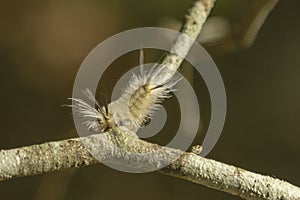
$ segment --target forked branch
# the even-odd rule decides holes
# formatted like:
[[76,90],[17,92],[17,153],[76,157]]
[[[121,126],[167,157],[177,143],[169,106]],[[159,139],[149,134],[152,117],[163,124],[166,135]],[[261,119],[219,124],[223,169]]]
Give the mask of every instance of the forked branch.
[[[77,138],[35,145],[13,149],[0,151],[0,181],[12,179],[12,178],[36,175],[76,167],[82,167],[99,163],[112,161],[118,159],[131,166],[135,166],[141,169],[148,169],[157,168],[167,163],[179,154],[183,154],[177,160],[167,167],[161,169],[160,172],[186,180],[248,199],[300,199],[300,188],[281,180],[247,171],[236,167],[198,156],[192,153],[186,153],[176,149],[164,147],[141,140],[129,134],[122,132],[117,129],[112,129],[104,133],[81,138]],[[203,25],[214,3],[214,0],[197,0],[187,15],[181,32],[195,40],[200,32]],[[182,62],[183,58],[173,53],[168,53],[163,62],[164,65],[171,66],[177,69]],[[185,43],[178,37],[173,46],[175,52],[180,49],[181,53],[187,54],[192,44]],[[142,160],[133,153],[147,153],[156,151],[161,150],[152,157]],[[93,149],[101,159],[95,159],[89,152],[87,148],[84,144],[89,144],[89,148]],[[125,155],[120,149],[124,150],[129,153]]]

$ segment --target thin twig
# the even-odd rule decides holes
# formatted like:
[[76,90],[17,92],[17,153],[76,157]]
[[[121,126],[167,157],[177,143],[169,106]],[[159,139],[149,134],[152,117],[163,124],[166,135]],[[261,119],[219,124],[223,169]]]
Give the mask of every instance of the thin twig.
[[[170,52],[167,54],[162,63],[162,65],[169,67],[169,70],[173,70],[174,72],[178,69],[185,57],[188,53],[192,45],[192,42],[196,40],[211,10],[214,5],[215,0],[199,0],[195,1],[194,5],[189,11],[188,15],[185,16],[185,22],[184,22],[180,32],[183,34],[176,38],[175,42],[174,42]],[[169,75],[162,74],[168,78],[169,78]],[[185,35],[189,38],[184,37]]]
[[229,35],[227,35],[216,40],[209,42],[202,41],[202,43],[209,52],[212,52],[217,55],[232,52],[237,50],[251,47],[255,40],[263,24],[274,8],[279,1],[280,0],[259,0],[254,2],[254,8],[249,11],[249,12],[245,14],[241,21],[237,26],[236,31]]

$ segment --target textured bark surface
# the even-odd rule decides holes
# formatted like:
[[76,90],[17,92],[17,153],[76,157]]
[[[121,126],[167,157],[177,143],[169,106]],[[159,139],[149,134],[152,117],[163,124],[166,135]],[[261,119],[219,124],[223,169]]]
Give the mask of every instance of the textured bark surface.
[[[116,130],[97,135],[94,135],[83,138],[77,138],[54,142],[52,142],[9,150],[4,150],[0,152],[0,180],[7,180],[12,178],[35,175],[75,167],[82,167],[97,164],[102,162],[120,164],[136,168],[148,170],[159,168],[164,166],[169,162],[173,163],[159,170],[163,173],[215,189],[219,190],[248,199],[300,199],[300,188],[281,180],[247,171],[240,168],[215,161],[210,159],[204,158],[192,153],[188,153],[175,149],[164,147],[141,140],[136,137]],[[94,155],[101,159],[97,160]],[[179,159],[174,159],[180,155]],[[92,150],[93,154],[88,153]]]

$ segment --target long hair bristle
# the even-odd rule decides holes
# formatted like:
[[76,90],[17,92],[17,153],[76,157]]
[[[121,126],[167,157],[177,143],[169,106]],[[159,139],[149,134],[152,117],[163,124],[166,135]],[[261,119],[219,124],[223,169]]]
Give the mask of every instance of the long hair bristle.
[[[86,89],[83,92],[91,102],[93,106],[80,99],[70,98],[73,102],[72,106],[75,113],[79,114],[83,119],[83,124],[86,125],[89,130],[96,132],[105,131],[107,127],[112,127],[115,125],[122,129],[124,129],[130,133],[135,133],[144,125],[147,120],[151,119],[155,111],[158,110],[163,100],[170,97],[170,93],[174,91],[174,85],[181,79],[177,78],[161,79],[164,66],[154,65],[148,72],[144,70],[143,65],[144,56],[143,55],[143,49],[140,52],[140,75],[133,74],[126,89],[119,99],[106,106],[100,105],[90,90]],[[109,123],[114,123],[113,125]]]

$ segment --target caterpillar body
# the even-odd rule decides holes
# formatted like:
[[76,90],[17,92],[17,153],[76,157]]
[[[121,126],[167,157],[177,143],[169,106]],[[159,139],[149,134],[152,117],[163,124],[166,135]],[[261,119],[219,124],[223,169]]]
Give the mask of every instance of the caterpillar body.
[[160,105],[164,99],[171,97],[170,93],[175,91],[174,87],[177,82],[182,79],[169,77],[171,78],[163,78],[167,68],[167,66],[154,65],[147,73],[143,68],[143,52],[141,49],[140,54],[140,75],[133,74],[127,87],[121,97],[107,106],[103,106],[99,104],[92,93],[87,89],[83,92],[89,99],[93,105],[93,106],[80,99],[70,98],[73,102],[73,111],[81,116],[83,120],[83,124],[87,126],[88,130],[95,132],[104,132],[110,128],[117,127],[127,132],[135,134],[139,128],[143,127],[144,123],[153,116],[154,112],[159,109]]

